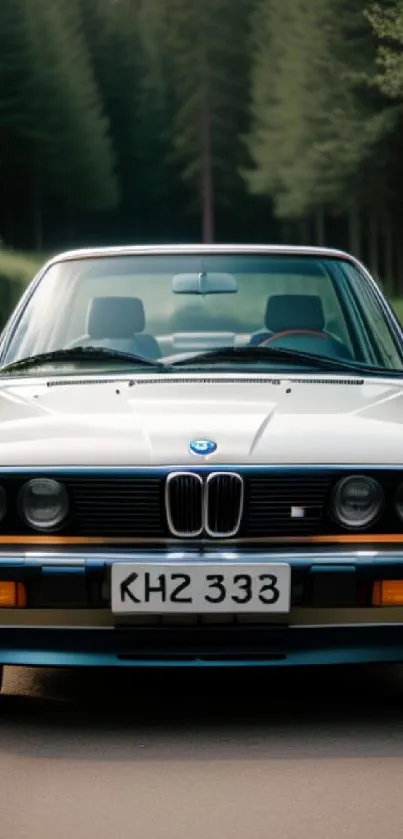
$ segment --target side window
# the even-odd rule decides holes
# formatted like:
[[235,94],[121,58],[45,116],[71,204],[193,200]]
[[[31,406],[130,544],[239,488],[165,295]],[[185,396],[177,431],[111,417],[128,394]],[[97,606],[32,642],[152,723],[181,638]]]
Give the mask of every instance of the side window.
[[352,267],[348,266],[345,269],[349,275],[352,285],[355,290],[366,320],[366,331],[375,336],[377,346],[381,349],[383,356],[383,362],[388,366],[398,368],[402,368],[402,359],[396,346],[392,331],[389,326],[382,309],[371,286],[365,277],[361,277]]
[[321,296],[325,318],[325,330],[330,334],[341,340],[352,352],[352,344],[348,328],[333,283],[325,278],[322,282],[318,281],[318,289],[317,293]]

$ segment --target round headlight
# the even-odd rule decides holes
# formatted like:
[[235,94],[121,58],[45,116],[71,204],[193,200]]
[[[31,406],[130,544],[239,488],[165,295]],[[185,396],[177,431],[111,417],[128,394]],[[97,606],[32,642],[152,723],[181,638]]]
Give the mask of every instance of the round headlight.
[[20,513],[29,526],[37,530],[51,530],[60,526],[66,517],[68,512],[68,498],[66,490],[64,486],[56,481],[51,479],[32,479],[23,486],[20,492],[19,499]]
[[383,491],[378,482],[371,478],[364,476],[351,476],[338,482],[335,488],[332,504],[333,515],[339,523],[346,527],[359,529],[367,527],[375,521],[381,512],[383,501]]

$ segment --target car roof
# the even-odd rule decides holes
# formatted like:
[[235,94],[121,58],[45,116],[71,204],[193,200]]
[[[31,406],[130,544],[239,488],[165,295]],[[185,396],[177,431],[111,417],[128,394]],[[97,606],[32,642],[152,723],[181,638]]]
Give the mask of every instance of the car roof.
[[357,264],[357,260],[350,254],[344,251],[325,247],[290,245],[208,244],[179,244],[175,245],[134,245],[82,248],[61,252],[53,257],[47,264],[48,266],[57,262],[100,257],[148,255],[180,255],[221,254],[234,255],[241,254],[304,256],[344,259]]

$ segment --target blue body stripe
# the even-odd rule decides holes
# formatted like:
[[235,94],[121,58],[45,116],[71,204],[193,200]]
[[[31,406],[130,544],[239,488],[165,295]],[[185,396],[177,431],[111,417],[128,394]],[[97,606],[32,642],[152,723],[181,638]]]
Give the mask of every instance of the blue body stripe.
[[323,472],[355,471],[359,472],[374,471],[396,471],[403,470],[403,463],[385,464],[354,464],[349,463],[308,464],[289,464],[285,465],[267,464],[238,464],[234,463],[220,464],[212,462],[208,464],[180,463],[161,466],[74,466],[0,466],[0,476],[33,474],[44,475],[55,474],[69,476],[80,476],[103,475],[107,477],[129,477],[137,475],[165,476],[174,471],[183,471],[206,473],[213,471],[236,471],[242,474],[250,473],[279,474],[295,473],[312,474]]

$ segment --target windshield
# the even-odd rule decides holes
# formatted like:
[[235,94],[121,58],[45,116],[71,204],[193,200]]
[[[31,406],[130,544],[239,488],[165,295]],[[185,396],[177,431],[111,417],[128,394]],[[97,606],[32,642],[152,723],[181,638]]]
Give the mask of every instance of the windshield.
[[[401,353],[377,295],[368,280],[350,263],[344,259],[274,255],[178,255],[105,256],[60,262],[49,267],[26,304],[7,341],[1,362],[5,365],[30,356],[76,347],[102,347],[157,360],[226,347],[264,346],[298,351],[390,369],[401,369]],[[259,358],[257,364],[276,364]]]

